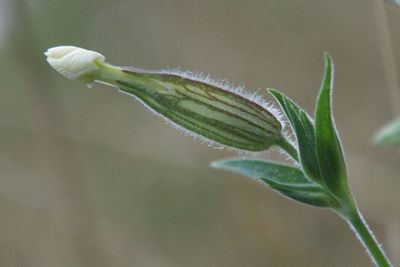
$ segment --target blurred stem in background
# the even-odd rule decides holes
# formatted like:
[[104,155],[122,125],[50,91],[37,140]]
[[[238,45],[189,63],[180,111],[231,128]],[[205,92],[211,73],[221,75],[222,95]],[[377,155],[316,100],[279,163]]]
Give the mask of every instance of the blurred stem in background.
[[[31,102],[32,108],[32,115],[40,135],[44,137],[46,146],[41,161],[58,189],[59,206],[55,208],[57,222],[67,231],[72,246],[82,266],[110,266],[106,252],[101,246],[96,231],[96,224],[89,204],[81,185],[83,179],[80,165],[78,161],[76,148],[67,146],[57,137],[56,125],[65,125],[65,119],[60,109],[59,100],[53,89],[54,85],[48,80],[42,68],[40,53],[40,41],[35,33],[34,24],[26,2],[21,0],[19,1],[10,1],[14,21],[10,24],[14,27],[9,49],[19,63],[21,68],[22,79],[26,79],[26,84],[30,85],[26,88],[26,92]],[[63,131],[67,130],[66,126]]]
[[[394,116],[397,118],[384,126],[376,132],[372,142],[379,146],[393,146],[399,144],[400,136],[399,128],[400,104],[400,88],[398,75],[398,70],[396,64],[394,49],[392,43],[390,31],[387,19],[386,7],[385,6],[384,1],[373,1],[375,13],[378,36],[382,58],[385,77],[389,93],[389,97]],[[397,0],[395,4],[400,6],[400,4]],[[389,2],[391,3],[395,1]]]
[[385,78],[389,92],[389,97],[392,108],[394,115],[398,116],[400,113],[400,89],[398,76],[398,72],[396,64],[395,55],[392,43],[390,30],[389,28],[385,4],[383,0],[372,0],[376,21],[376,26],[379,42]]

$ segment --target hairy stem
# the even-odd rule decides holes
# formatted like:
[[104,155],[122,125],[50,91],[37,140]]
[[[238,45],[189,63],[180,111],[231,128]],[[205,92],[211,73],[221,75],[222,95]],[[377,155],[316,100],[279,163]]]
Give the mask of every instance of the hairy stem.
[[382,247],[378,242],[376,238],[363,217],[356,207],[350,212],[344,215],[344,216],[351,227],[364,247],[374,263],[378,267],[393,267],[393,266],[387,257]]
[[299,162],[299,158],[297,149],[285,138],[283,136],[278,142],[277,144],[292,158],[297,162]]

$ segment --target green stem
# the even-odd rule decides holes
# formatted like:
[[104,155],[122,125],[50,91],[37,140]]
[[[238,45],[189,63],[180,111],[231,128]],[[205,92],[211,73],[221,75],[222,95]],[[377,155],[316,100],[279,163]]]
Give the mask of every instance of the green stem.
[[97,73],[96,74],[96,81],[106,83],[112,86],[118,87],[119,85],[114,81],[119,80],[121,80],[130,76],[124,73],[123,73],[121,68],[107,63],[102,62],[102,63],[97,65],[99,69]]
[[281,147],[284,151],[296,161],[299,162],[299,158],[297,149],[285,138],[283,136],[277,143],[277,145]]
[[364,219],[360,212],[356,208],[350,213],[344,215],[347,221],[350,225],[353,230],[377,267],[393,267],[386,255],[383,249],[379,244],[373,233]]

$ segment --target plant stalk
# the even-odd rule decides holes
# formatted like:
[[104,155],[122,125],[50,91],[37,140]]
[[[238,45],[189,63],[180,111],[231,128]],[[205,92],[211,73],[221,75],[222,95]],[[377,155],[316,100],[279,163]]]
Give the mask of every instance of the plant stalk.
[[293,159],[297,162],[299,162],[299,158],[297,150],[285,137],[283,137],[278,141],[277,145],[278,145]]
[[343,214],[345,218],[351,227],[371,258],[374,264],[378,267],[393,267],[390,261],[387,257],[382,247],[378,242],[376,238],[371,230],[360,212],[356,208],[347,214]]

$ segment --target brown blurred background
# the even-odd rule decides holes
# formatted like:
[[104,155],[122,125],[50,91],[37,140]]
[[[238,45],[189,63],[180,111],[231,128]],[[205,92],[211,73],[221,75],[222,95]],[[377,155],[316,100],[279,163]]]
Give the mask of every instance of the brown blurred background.
[[[393,82],[385,70],[386,36],[382,29],[382,8],[371,0],[305,0],[248,0],[159,1],[139,0],[0,0],[0,266],[76,267],[85,266],[147,266],[151,267],[182,266],[245,266],[254,267],[277,266],[373,266],[345,223],[333,213],[297,204],[246,178],[208,168],[209,161],[235,155],[212,149],[181,135],[151,114],[136,101],[98,83],[92,90],[59,75],[46,64],[43,53],[47,48],[58,45],[76,45],[101,52],[114,64],[140,67],[150,69],[180,68],[207,73],[246,87],[271,99],[263,89],[269,87],[280,89],[312,113],[323,69],[323,51],[331,52],[336,64],[335,115],[348,160],[350,183],[362,211],[396,265],[400,265],[400,159],[396,149],[378,149],[371,145],[371,137],[375,130],[395,116],[400,104],[389,87]],[[386,9],[396,60],[400,63],[400,8],[388,5]],[[263,153],[259,157],[276,157],[274,153]]]

